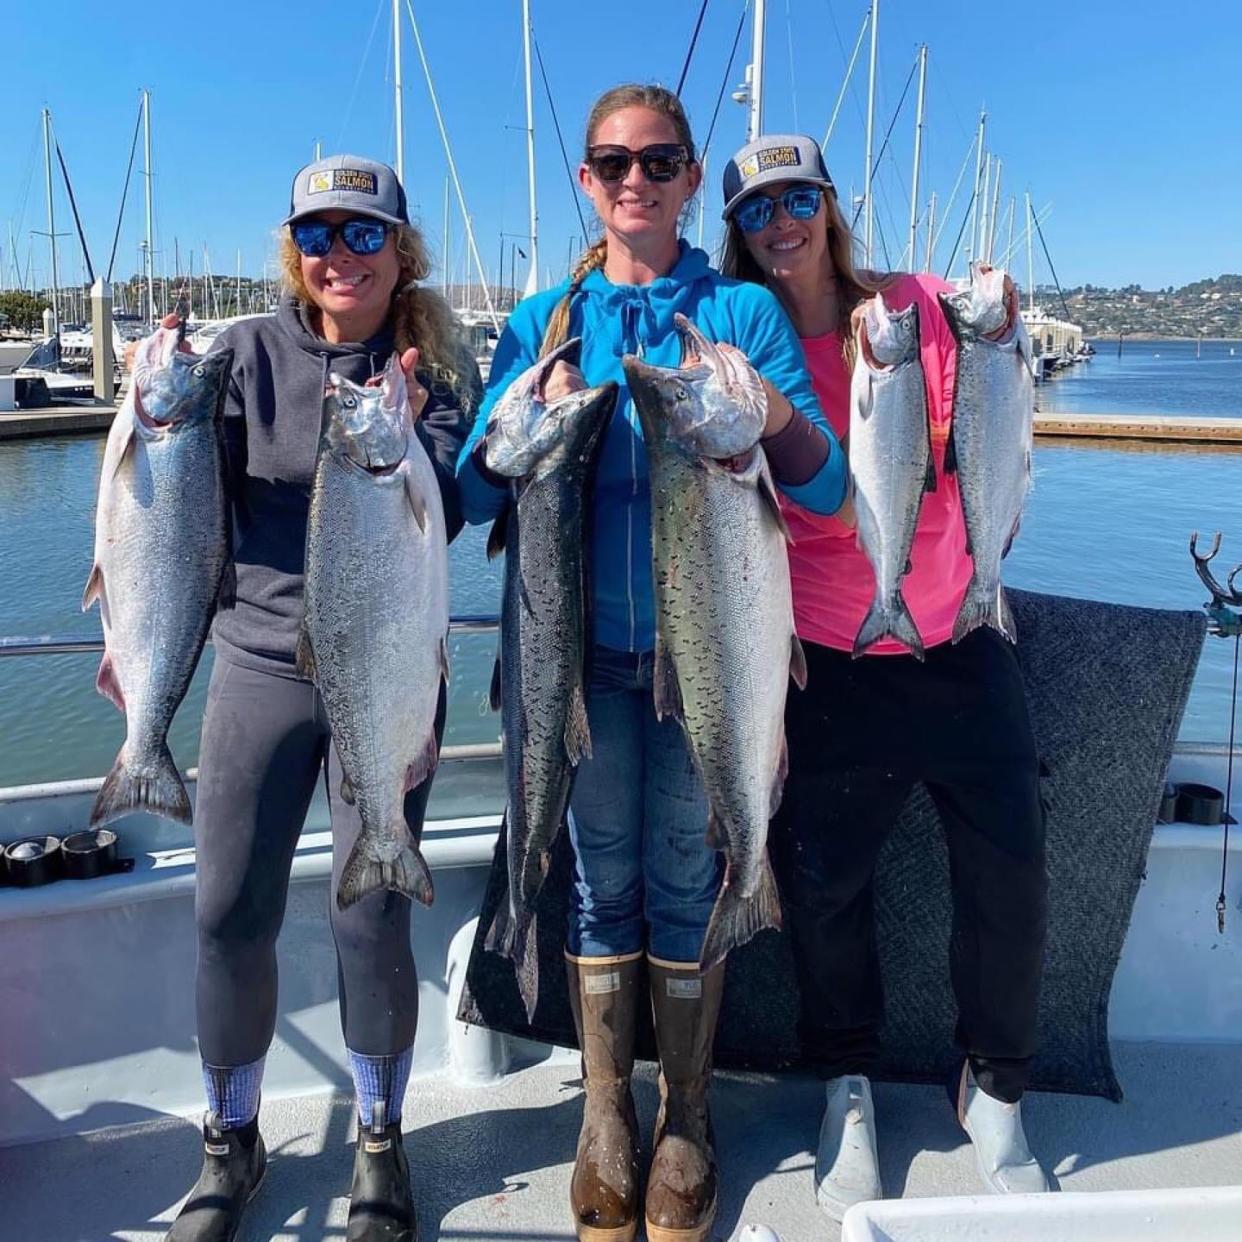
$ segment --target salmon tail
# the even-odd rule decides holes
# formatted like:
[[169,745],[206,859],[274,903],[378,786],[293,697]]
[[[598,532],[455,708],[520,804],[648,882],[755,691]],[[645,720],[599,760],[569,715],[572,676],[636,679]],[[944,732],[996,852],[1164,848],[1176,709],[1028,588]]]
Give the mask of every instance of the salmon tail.
[[990,589],[975,575],[971,580],[954,625],[952,641],[955,645],[975,629],[985,625],[995,629],[1012,643],[1017,641],[1016,625],[1002,586],[998,581],[994,590]]
[[108,823],[129,813],[142,810],[188,825],[193,821],[188,794],[168,748],[163,745],[153,767],[133,768],[127,764],[123,748],[96,797],[89,821],[91,827]]
[[886,637],[891,637],[905,644],[916,658],[922,661],[924,657],[924,648],[921,635],[901,592],[897,590],[890,600],[884,601],[877,596],[862,623],[855,639],[852,654],[854,658],[860,657],[875,643]]
[[517,917],[512,911],[510,899],[506,893],[500,903],[484,941],[485,950],[501,955],[514,965],[515,977],[528,1022],[532,1022],[538,999],[539,962],[536,916],[533,911]]
[[745,944],[758,932],[768,928],[779,928],[782,922],[779,898],[775,878],[765,849],[762,860],[759,882],[754,894],[746,898],[732,878],[732,865],[727,869],[723,886],[712,913],[706,932],[700,959],[700,969],[706,971],[724,959],[731,950]]
[[[397,857],[389,862],[370,858],[362,852],[361,838],[355,845],[344,867],[337,893],[337,907],[343,911],[373,892],[396,891],[427,906],[432,904],[434,893],[432,878],[426,863],[421,854],[412,841],[406,842]],[[402,833],[408,834],[408,828],[403,818],[399,827]]]

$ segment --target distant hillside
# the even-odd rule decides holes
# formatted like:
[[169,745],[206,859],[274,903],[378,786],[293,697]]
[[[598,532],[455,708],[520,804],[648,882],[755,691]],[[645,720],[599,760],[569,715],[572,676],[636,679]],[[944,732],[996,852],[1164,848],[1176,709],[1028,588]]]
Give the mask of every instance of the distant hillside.
[[[1143,290],[1136,284],[1112,291],[1090,285],[1064,290],[1071,320],[1081,325],[1087,336],[1141,335],[1163,337],[1181,337],[1242,338],[1242,274],[1225,274],[1217,278],[1197,281],[1178,289]],[[1054,286],[1036,286],[1036,299],[1049,313],[1064,314]]]

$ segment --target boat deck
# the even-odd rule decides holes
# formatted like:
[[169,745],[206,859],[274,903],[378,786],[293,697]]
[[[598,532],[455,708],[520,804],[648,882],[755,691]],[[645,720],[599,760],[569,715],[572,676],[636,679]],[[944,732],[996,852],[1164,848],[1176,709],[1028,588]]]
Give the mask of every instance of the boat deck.
[[[581,1112],[576,1063],[560,1052],[553,1059],[513,1072],[492,1088],[462,1088],[445,1075],[415,1079],[406,1098],[407,1146],[415,1182],[422,1242],[573,1242],[565,1201]],[[1128,1098],[1118,1105],[1097,1099],[1031,1094],[1024,1107],[1031,1144],[1065,1191],[1232,1185],[1242,1181],[1242,1061],[1236,1045],[1125,1044],[1115,1045],[1117,1069]],[[162,1117],[75,1137],[0,1150],[5,1237],[54,1242],[106,1239],[146,1242],[161,1239],[201,1161],[200,1137],[194,1120]],[[785,1242],[837,1241],[840,1230],[815,1208],[812,1187],[813,1152],[822,1098],[818,1082],[803,1076],[718,1075],[712,1100],[723,1189],[713,1240],[735,1239],[746,1224],[766,1223]],[[239,1242],[261,1239],[292,1242],[344,1238],[353,1125],[348,1097],[322,1095],[264,1102],[261,1122],[271,1158],[266,1184],[250,1208]],[[935,1087],[879,1084],[876,1091],[882,1174],[889,1196],[975,1195],[981,1188],[970,1147],[953,1119],[944,1091]],[[657,1101],[652,1068],[645,1065],[635,1086],[641,1125],[649,1133]]]

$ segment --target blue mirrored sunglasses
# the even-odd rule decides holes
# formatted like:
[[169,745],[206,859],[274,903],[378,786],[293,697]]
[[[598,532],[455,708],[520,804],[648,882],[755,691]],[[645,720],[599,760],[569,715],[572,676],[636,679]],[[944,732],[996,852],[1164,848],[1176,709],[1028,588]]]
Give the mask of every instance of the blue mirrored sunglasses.
[[308,257],[325,257],[330,251],[338,234],[348,250],[359,256],[369,256],[378,253],[383,247],[390,227],[386,222],[370,218],[353,218],[336,225],[317,220],[297,221],[290,226],[293,241],[300,253]]
[[793,186],[774,198],[758,192],[745,200],[734,210],[734,218],[742,231],[748,233],[760,231],[768,225],[774,215],[776,203],[780,202],[786,213],[794,220],[809,220],[819,212],[822,200],[822,192],[818,187],[806,186]]

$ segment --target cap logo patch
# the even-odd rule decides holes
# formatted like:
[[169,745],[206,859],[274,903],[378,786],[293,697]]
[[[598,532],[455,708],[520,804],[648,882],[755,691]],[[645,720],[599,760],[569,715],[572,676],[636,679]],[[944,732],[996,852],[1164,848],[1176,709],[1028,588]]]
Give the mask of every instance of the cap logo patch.
[[795,166],[800,166],[802,162],[797,148],[788,145],[776,147],[766,148],[759,151],[753,157],[757,163],[757,171],[765,171],[776,168]]
[[307,193],[312,194],[337,191],[353,192],[378,195],[377,177],[372,171],[344,168],[330,170],[320,170],[309,175]]

